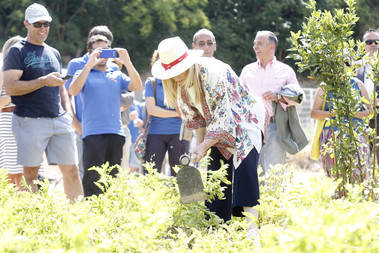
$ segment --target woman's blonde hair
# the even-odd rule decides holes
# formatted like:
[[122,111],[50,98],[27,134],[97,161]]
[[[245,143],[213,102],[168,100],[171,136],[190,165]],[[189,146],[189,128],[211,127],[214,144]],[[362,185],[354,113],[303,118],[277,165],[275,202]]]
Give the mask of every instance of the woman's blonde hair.
[[150,64],[151,68],[155,62],[159,59],[159,55],[158,50],[154,50],[151,60]]
[[23,39],[24,38],[18,35],[13,37],[12,37],[7,40],[4,44],[2,48],[2,56],[3,60],[2,58],[3,61],[8,51],[13,45],[17,43]]
[[[197,64],[195,64],[187,70],[188,72],[187,76],[183,84],[184,88],[188,89],[194,86],[195,96],[195,103],[198,104],[202,102],[202,85],[200,81],[200,66]],[[169,107],[176,108],[177,104],[177,97],[179,86],[172,77],[171,79],[164,80],[162,81],[165,93],[165,104]]]

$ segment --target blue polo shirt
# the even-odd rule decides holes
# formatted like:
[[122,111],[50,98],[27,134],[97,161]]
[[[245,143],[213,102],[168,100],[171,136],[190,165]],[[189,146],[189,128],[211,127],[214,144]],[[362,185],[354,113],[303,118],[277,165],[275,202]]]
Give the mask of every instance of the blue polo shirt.
[[[182,121],[180,118],[176,117],[167,118],[163,118],[152,116],[149,126],[148,134],[161,134],[165,135],[170,134],[179,134],[181,126]],[[164,91],[162,81],[156,78],[156,105],[164,109],[169,110],[175,111],[175,109],[167,107],[164,103]],[[145,97],[154,97],[154,89],[152,84],[149,78],[146,83],[145,90]]]
[[[83,69],[83,68],[88,60],[88,54],[85,54],[84,56],[77,58],[72,59],[68,64],[67,71],[67,75],[75,76],[76,71]],[[74,103],[76,117],[81,123],[82,121],[82,100],[80,92],[78,95],[74,97],[75,105]],[[65,86],[67,90],[68,90],[73,79],[71,78],[66,81]]]
[[[69,75],[74,76],[75,74],[78,70],[82,70],[88,60],[88,53],[87,53],[81,57],[71,59],[69,63],[68,64],[67,71],[67,75]],[[81,123],[82,121],[82,110],[83,104],[81,94],[79,93],[78,95],[74,97],[75,105],[74,104],[75,109],[75,113],[77,118]],[[66,81],[65,86],[67,90],[69,89],[71,82],[72,84],[73,79],[71,78]],[[111,67],[115,71],[119,69],[117,65],[113,63],[109,63]]]
[[[116,134],[124,136],[124,132],[122,126],[120,109],[121,103],[121,93],[126,90],[127,90],[131,79],[128,77],[119,70],[113,70],[109,63],[105,72],[100,71],[96,69],[91,70],[83,87],[80,93],[83,102],[82,121],[82,126],[83,128],[82,139],[89,135],[108,134]],[[77,71],[75,75],[79,75],[80,71]]]
[[[145,104],[141,102],[135,101],[134,101],[132,106],[129,108],[129,112],[136,111],[137,111],[138,115],[139,118],[144,121],[144,125],[145,124],[146,118],[146,113]],[[139,128],[135,126],[133,121],[129,121],[131,122],[128,125],[128,126],[131,136],[131,140],[133,144],[134,144],[139,134]]]

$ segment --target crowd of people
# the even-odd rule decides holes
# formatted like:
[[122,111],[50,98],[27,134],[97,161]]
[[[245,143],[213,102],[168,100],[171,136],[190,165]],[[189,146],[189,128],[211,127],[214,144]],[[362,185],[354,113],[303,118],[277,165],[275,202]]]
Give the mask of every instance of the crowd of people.
[[[107,163],[111,166],[110,175],[116,176],[120,167],[144,173],[141,163],[137,158],[133,147],[138,135],[148,122],[146,149],[146,161],[154,162],[156,168],[160,173],[167,152],[171,176],[175,176],[174,166],[179,164],[179,156],[189,152],[194,163],[200,161],[210,148],[210,161],[207,170],[218,170],[223,162],[228,165],[227,178],[234,184],[223,184],[225,198],[206,203],[207,207],[227,223],[232,215],[244,217],[246,212],[257,217],[260,194],[257,167],[261,165],[265,174],[274,166],[285,162],[286,153],[297,153],[308,143],[300,126],[286,127],[285,118],[296,123],[296,106],[301,103],[303,92],[292,68],[276,59],[275,54],[278,44],[277,36],[272,31],[258,31],[252,44],[257,61],[245,66],[239,77],[229,65],[215,58],[216,38],[209,29],[201,29],[193,35],[192,50],[178,37],[167,38],[160,42],[151,60],[151,76],[144,85],[125,48],[114,48],[117,53],[117,57],[101,58],[102,50],[112,48],[113,35],[107,26],[94,26],[88,34],[87,53],[69,62],[66,77],[62,76],[62,61],[58,50],[46,44],[52,19],[44,6],[35,3],[26,8],[24,24],[27,30],[26,39],[19,36],[8,39],[3,48],[2,93],[0,99],[0,166],[7,169],[9,179],[22,191],[22,176],[33,191],[37,191],[35,180],[41,171],[44,152],[49,163],[58,165],[63,175],[64,191],[72,202],[81,195],[87,197],[101,194],[102,190],[94,183],[100,178],[98,172],[89,168]],[[327,99],[335,94],[325,95],[318,89],[311,115],[314,119],[327,119],[333,116],[330,111],[333,106]],[[358,79],[352,79],[351,83],[368,102],[373,91],[369,76],[370,66],[365,64]],[[365,33],[366,51],[370,54],[378,49],[379,34],[375,29]],[[333,129],[325,123],[320,139],[321,144],[327,144]],[[372,110],[369,104],[356,115],[356,120],[363,124],[362,118],[367,117]],[[190,138],[184,138],[184,132],[196,130],[196,144],[190,149]],[[133,91],[140,91],[145,86],[145,103],[134,100]],[[326,156],[321,157],[327,172],[332,165],[332,159]],[[252,221],[248,232],[255,236],[258,228]],[[368,154],[367,146],[362,146],[362,154]],[[124,65],[127,75],[122,71]],[[362,135],[360,141],[366,142]]]

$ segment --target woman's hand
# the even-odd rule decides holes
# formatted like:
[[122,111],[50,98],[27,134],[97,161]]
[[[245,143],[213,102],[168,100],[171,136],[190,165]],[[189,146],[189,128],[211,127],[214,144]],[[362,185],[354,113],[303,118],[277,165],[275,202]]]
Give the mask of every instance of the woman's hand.
[[196,148],[191,154],[192,161],[196,163],[197,162],[198,162],[204,157],[206,153],[209,148],[204,145],[204,142],[202,143],[198,146]]
[[193,162],[199,162],[206,154],[208,149],[218,142],[218,140],[214,139],[206,139],[196,147],[191,153],[191,157]]

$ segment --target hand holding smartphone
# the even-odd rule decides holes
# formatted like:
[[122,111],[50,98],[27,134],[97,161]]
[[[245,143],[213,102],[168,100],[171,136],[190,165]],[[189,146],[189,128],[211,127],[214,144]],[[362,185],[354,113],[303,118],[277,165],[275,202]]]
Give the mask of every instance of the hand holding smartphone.
[[117,51],[114,49],[101,49],[101,51],[99,57],[100,58],[117,58],[118,56]]
[[72,78],[74,76],[70,75],[67,75],[61,78],[64,80],[67,80]]

